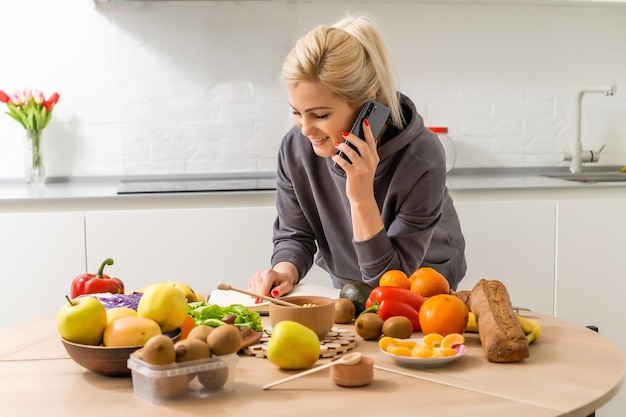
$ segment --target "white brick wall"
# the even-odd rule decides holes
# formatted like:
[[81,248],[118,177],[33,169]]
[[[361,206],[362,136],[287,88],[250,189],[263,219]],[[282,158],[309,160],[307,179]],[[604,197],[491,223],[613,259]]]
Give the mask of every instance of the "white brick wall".
[[[44,137],[48,170],[50,176],[94,176],[272,170],[281,135],[292,124],[285,93],[278,80],[282,61],[298,37],[317,24],[335,22],[348,12],[371,14],[383,28],[399,75],[401,90],[412,97],[429,125],[447,125],[458,149],[457,167],[553,166],[562,164],[562,152],[573,136],[576,91],[582,84],[615,83],[620,86],[617,96],[585,95],[583,137],[587,148],[607,144],[600,163],[626,165],[626,6],[491,5],[376,2],[313,2],[259,1],[112,3],[95,4],[90,0],[0,0],[0,89],[8,91],[27,86],[62,95]],[[22,178],[23,129],[6,115],[0,113],[0,179]]]

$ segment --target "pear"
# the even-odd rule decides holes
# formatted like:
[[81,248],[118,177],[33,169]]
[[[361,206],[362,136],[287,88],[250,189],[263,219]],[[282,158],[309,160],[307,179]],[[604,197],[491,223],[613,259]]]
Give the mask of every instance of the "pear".
[[285,320],[274,325],[267,347],[267,357],[271,363],[283,369],[302,369],[309,368],[318,361],[320,350],[320,342],[318,336],[309,328],[299,323],[289,320]]

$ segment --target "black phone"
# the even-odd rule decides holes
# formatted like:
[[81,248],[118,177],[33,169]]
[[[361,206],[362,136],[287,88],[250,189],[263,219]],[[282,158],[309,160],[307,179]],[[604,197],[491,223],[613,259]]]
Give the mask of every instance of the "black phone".
[[[390,114],[390,109],[382,104],[372,99],[372,100],[367,101],[359,113],[350,131],[350,132],[358,137],[362,140],[365,140],[364,132],[362,128],[363,120],[368,119],[372,133],[376,141],[377,141],[383,132]],[[341,151],[337,154],[347,161],[351,163],[350,159]],[[345,141],[348,145],[358,152],[357,148],[349,142]],[[335,162],[335,167],[340,168]]]

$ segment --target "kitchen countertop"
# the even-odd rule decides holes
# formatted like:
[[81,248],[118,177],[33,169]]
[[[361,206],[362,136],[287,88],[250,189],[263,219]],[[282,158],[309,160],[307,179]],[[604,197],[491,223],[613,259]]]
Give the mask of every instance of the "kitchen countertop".
[[[0,204],[22,202],[77,200],[112,200],[119,201],[150,198],[155,199],[215,195],[254,194],[273,194],[275,186],[274,173],[267,172],[223,174],[153,176],[133,177],[102,177],[69,179],[65,178],[52,178],[43,189],[31,189],[21,180],[0,180]],[[597,183],[570,181],[542,176],[547,173],[567,173],[567,167],[539,167],[537,168],[467,168],[454,170],[449,173],[447,183],[452,194],[457,193],[481,191],[563,190],[623,190],[626,196],[626,182],[607,182]],[[585,172],[610,169],[617,172],[620,167],[595,166],[585,168]]]
[[[153,404],[134,396],[131,379],[106,377],[89,372],[70,360],[58,337],[53,314],[0,329],[0,366],[3,415],[46,415],[52,417],[131,415],[170,416],[183,416],[204,414],[302,416],[348,415],[357,412],[361,416],[391,415],[399,417],[420,415],[506,417],[555,417],[559,416],[584,417],[608,402],[620,390],[624,373],[624,359],[619,349],[602,335],[579,325],[560,319],[532,312],[523,313],[541,324],[543,337],[531,345],[530,357],[519,363],[499,364],[486,362],[477,334],[465,333],[467,354],[443,368],[416,369],[399,366],[379,351],[377,343],[365,341],[357,336],[354,350],[373,358],[376,364],[397,373],[375,369],[373,381],[368,386],[357,388],[340,388],[331,382],[328,369],[264,391],[262,386],[293,373],[280,370],[266,359],[240,354],[235,370],[235,381],[231,388],[206,398],[190,398],[164,404]],[[349,331],[354,330],[354,325],[335,325]],[[318,365],[329,361],[321,358]]]

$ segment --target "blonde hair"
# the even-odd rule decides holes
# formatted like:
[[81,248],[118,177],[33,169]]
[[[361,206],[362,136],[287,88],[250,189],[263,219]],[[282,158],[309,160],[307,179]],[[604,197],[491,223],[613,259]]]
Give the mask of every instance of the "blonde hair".
[[391,109],[391,123],[398,127],[402,126],[402,115],[395,80],[393,76],[386,46],[378,28],[372,19],[363,16],[355,18],[348,17],[331,26],[322,25],[315,28],[299,40],[284,62],[282,72],[282,81],[287,84],[304,81],[320,83],[345,100],[353,107],[359,108],[369,99],[373,97],[378,101]]

